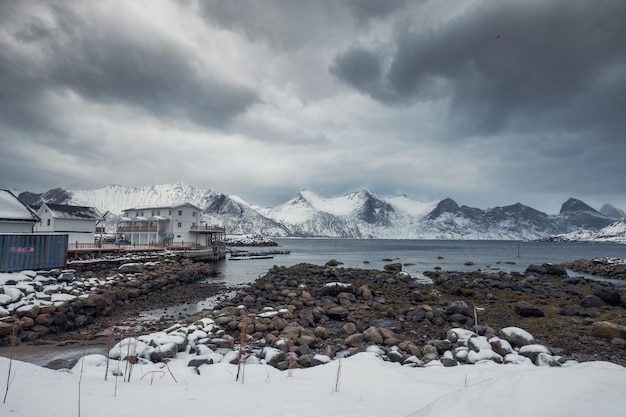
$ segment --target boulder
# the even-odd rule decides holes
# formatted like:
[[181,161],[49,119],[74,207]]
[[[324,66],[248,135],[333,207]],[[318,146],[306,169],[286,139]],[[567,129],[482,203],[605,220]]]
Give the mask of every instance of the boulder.
[[597,337],[609,339],[618,338],[626,339],[626,326],[620,325],[606,321],[597,321],[592,324],[591,329],[591,335]]
[[499,336],[513,345],[519,347],[535,343],[535,338],[528,332],[518,327],[507,327],[499,330]]
[[393,272],[397,272],[402,271],[402,264],[400,263],[391,263],[393,264],[388,264],[384,265],[384,269],[387,271]]
[[601,288],[595,291],[593,295],[598,297],[607,304],[614,306],[621,305],[622,302],[620,293],[617,290],[609,288]]
[[331,308],[327,310],[326,315],[327,313],[328,317],[334,320],[343,320],[348,317],[349,313],[349,312],[345,307],[341,306],[337,306]]
[[525,301],[518,301],[515,305],[514,309],[517,314],[523,317],[542,317],[546,314],[538,307]]
[[605,305],[605,302],[598,296],[594,294],[590,294],[590,295],[585,296],[581,299],[580,304],[582,306],[586,308],[600,307]]
[[363,344],[364,342],[364,337],[362,333],[356,333],[347,337],[344,341],[345,344],[350,347],[357,347]]
[[376,344],[382,344],[384,339],[383,338],[378,328],[371,326],[364,331],[363,334],[365,341],[370,342]]
[[567,276],[567,273],[566,268],[561,265],[549,264],[543,264],[542,267],[544,267],[547,275],[552,275],[561,277],[562,276]]

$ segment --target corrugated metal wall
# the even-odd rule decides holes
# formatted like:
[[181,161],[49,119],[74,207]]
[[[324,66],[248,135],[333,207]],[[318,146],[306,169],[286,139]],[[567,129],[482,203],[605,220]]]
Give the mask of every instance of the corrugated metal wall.
[[68,239],[68,235],[36,234],[0,234],[0,272],[58,268],[66,266],[66,262]]

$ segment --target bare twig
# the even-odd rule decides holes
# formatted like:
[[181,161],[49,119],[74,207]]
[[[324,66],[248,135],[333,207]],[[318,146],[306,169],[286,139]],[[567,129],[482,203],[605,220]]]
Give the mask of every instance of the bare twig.
[[110,351],[112,346],[113,336],[113,322],[110,323],[107,341],[107,349],[106,362],[106,366],[104,380],[106,381],[108,377],[109,366],[110,362]]
[[336,377],[335,385],[333,393],[338,393],[339,391],[340,382],[342,367],[341,359],[339,359],[338,362],[338,366],[337,370]]
[[147,375],[150,374],[151,376],[150,386],[153,382],[156,375],[156,374],[160,374],[160,378],[164,378],[163,377],[165,374],[165,372],[161,371],[154,370],[146,373],[141,376],[140,381]]
[[81,386],[83,374],[84,366],[84,362],[86,354],[88,341],[89,337],[87,333],[85,336],[83,348],[83,354],[81,360],[81,364],[78,385],[78,417],[82,416],[81,415]]
[[8,372],[7,373],[7,379],[5,391],[3,401],[5,404],[7,398],[9,389],[12,381],[11,375],[12,369],[13,355],[15,347],[17,344],[17,326],[13,326],[10,336],[9,362]]
[[247,338],[247,316],[244,310],[241,313],[241,320],[239,324],[240,332],[240,336],[238,358],[238,366],[237,371],[236,380],[237,382],[241,376],[242,385],[244,382],[245,360],[245,353]]

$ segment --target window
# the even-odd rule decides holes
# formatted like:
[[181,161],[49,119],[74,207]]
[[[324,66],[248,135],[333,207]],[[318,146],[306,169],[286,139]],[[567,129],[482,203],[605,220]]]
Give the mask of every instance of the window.
[[158,210],[157,213],[157,215],[160,215],[160,210]]
[[47,226],[50,226],[51,222],[51,219],[47,219]]
[[178,210],[178,215],[181,216],[182,216],[183,212],[182,210]]
[[172,213],[172,210],[170,210],[172,209],[168,210],[168,215],[170,215],[171,217]]
[[178,228],[181,228],[182,226],[182,222],[178,222],[177,225]]
[[197,213],[198,212],[193,211],[192,213],[192,217],[196,217]]
[[154,216],[155,215],[155,211],[153,210],[152,209],[151,216]]

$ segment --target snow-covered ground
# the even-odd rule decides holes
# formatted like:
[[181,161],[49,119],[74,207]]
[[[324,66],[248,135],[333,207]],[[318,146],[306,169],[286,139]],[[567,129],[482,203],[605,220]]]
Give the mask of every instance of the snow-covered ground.
[[180,354],[168,364],[138,363],[132,369],[129,383],[126,362],[110,361],[106,381],[106,357],[99,355],[88,355],[71,370],[55,371],[26,363],[0,358],[0,392],[4,395],[8,370],[11,365],[10,386],[4,403],[0,405],[0,415],[17,417],[58,416],[112,417],[117,416],[206,416],[210,415],[265,416],[460,416],[585,416],[622,417],[626,408],[626,368],[605,362],[591,362],[556,368],[527,365],[498,365],[491,362],[445,368],[441,366],[414,368],[380,360],[374,353],[361,353],[340,361],[336,360],[316,367],[282,372],[264,364],[246,365],[243,381],[236,381],[237,366],[225,363],[200,366],[198,374],[193,367],[187,367],[188,358]]

